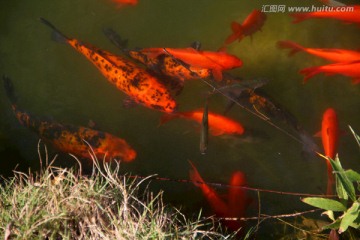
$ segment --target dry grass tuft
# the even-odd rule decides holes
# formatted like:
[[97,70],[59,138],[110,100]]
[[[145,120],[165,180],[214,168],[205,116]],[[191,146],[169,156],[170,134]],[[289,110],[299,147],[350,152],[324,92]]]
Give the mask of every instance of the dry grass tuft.
[[4,184],[0,186],[0,235],[7,239],[225,239],[229,238],[217,232],[211,219],[200,220],[200,213],[198,218],[192,221],[188,220],[180,211],[172,207],[165,206],[162,200],[162,193],[153,195],[148,189],[140,192],[139,187],[149,180],[132,179],[119,175],[119,163],[99,165],[96,157],[92,154],[94,164],[93,173],[89,176],[81,175],[81,164],[78,170],[55,167],[52,163],[46,165],[44,170],[36,174],[16,172],[13,178],[5,180]]

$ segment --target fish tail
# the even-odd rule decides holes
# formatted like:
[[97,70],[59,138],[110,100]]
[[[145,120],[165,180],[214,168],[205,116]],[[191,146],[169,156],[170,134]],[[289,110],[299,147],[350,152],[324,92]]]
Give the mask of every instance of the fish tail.
[[42,23],[49,27],[53,30],[52,35],[52,39],[58,42],[67,43],[69,39],[67,36],[66,36],[51,23],[45,19],[41,17],[39,18]]
[[289,51],[289,56],[291,56],[301,51],[304,51],[304,47],[294,42],[290,41],[278,41],[277,44],[278,47],[284,49],[291,49],[290,53]]
[[320,67],[309,67],[311,68],[306,68],[301,70],[300,73],[304,75],[305,75],[304,78],[304,83],[306,83],[309,79],[315,75],[320,73],[322,71],[318,68]]
[[204,180],[203,180],[194,164],[189,160],[189,164],[191,165],[192,169],[191,168],[189,172],[190,178],[190,179],[193,183],[195,186],[200,187],[204,184]]
[[4,88],[7,96],[12,104],[15,105],[17,102],[17,97],[16,97],[13,84],[10,78],[4,75],[3,78],[4,84]]
[[164,114],[160,119],[160,121],[159,125],[163,125],[163,124],[168,122],[169,121],[179,117],[179,115],[177,114],[166,114],[168,113]]
[[294,13],[289,15],[295,19],[291,22],[294,23],[298,23],[303,21],[311,17],[308,14],[304,13]]

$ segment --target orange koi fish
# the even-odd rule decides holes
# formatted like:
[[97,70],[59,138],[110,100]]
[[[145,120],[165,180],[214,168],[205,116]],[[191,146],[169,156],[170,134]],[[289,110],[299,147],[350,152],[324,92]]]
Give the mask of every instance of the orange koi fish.
[[186,80],[199,79],[204,79],[210,77],[211,71],[206,68],[197,67],[189,65],[188,67],[184,67],[188,65],[187,64],[168,55],[166,53],[159,55],[155,58],[150,58],[145,54],[140,51],[130,50],[126,53],[132,58],[140,62],[149,68],[161,74],[174,79],[178,79],[183,82]]
[[35,117],[21,110],[17,107],[16,100],[12,83],[10,79],[4,76],[4,85],[7,96],[11,102],[13,111],[20,124],[28,128],[38,134],[41,139],[48,143],[52,144],[59,151],[67,153],[71,153],[79,157],[90,159],[88,143],[89,144],[98,158],[105,159],[106,155],[106,161],[110,161],[112,159],[120,159],[126,162],[134,161],[136,153],[125,140],[105,132],[98,131],[88,128],[80,126],[67,125]]
[[[215,213],[219,217],[235,217],[237,218],[245,216],[245,211],[249,203],[248,198],[246,195],[246,191],[241,187],[246,185],[245,175],[241,171],[236,171],[232,176],[230,183],[230,187],[228,195],[228,203],[219,197],[215,190],[205,183],[193,163],[190,160],[189,162],[192,168],[189,173],[190,173],[190,179],[194,184],[195,186],[199,187]],[[240,221],[227,221],[225,220],[221,222],[226,226],[233,231],[238,231],[243,225]]]
[[203,69],[207,69],[211,70],[213,77],[218,81],[222,80],[222,71],[240,67],[242,66],[242,62],[240,59],[233,55],[228,54],[224,52],[219,52],[205,51],[197,50],[193,48],[178,49],[172,48],[148,48],[141,50],[141,52],[151,58],[155,58],[162,54],[170,54],[173,58],[178,59],[194,68]]
[[[338,140],[340,134],[338,120],[337,115],[334,109],[333,108],[329,108],[323,113],[321,132],[320,132],[315,136],[317,136],[321,137],[324,150],[326,156],[332,159],[334,159],[337,152]],[[326,161],[327,165],[328,180],[327,187],[327,194],[332,194],[332,187],[334,183],[334,177],[332,173],[332,169],[331,165],[329,161]]]
[[342,49],[332,49],[310,48],[306,48],[294,42],[288,41],[280,41],[276,44],[281,48],[286,48],[290,49],[289,57],[301,51],[314,55],[321,58],[335,62],[348,62],[360,60],[360,51],[354,51]]
[[351,11],[334,11],[336,10],[330,11],[318,11],[314,12],[298,13],[293,13],[289,15],[294,18],[293,23],[298,23],[311,18],[331,18],[343,21],[347,23],[357,23],[360,27],[360,5],[355,5],[353,6],[349,6],[347,7],[352,7],[354,9]]
[[[210,133],[214,136],[218,136],[227,134],[228,135],[242,135],[245,131],[242,125],[236,121],[222,115],[211,112],[208,112],[208,121],[209,129]],[[160,124],[165,123],[175,118],[182,118],[194,120],[200,124],[202,123],[203,111],[205,110],[202,109],[193,111],[185,112],[180,112],[172,114],[166,114],[161,117]]]
[[262,12],[259,10],[253,10],[246,18],[243,22],[244,23],[240,24],[236,22],[232,22],[231,24],[232,34],[226,38],[225,42],[225,46],[233,42],[238,39],[239,43],[244,37],[248,36],[252,36],[256,31],[260,31],[266,20],[266,14]]
[[75,39],[71,39],[67,37],[54,27],[51,23],[41,17],[40,19],[43,23],[53,29],[58,40],[66,42],[83,55],[94,64],[107,79],[111,83],[130,97],[136,102],[152,109],[170,113],[176,109],[177,104],[165,86],[159,82],[157,78],[144,69],[139,67],[132,62],[120,56],[114,55],[106,51],[95,48],[95,47],[86,45]]
[[352,79],[352,84],[356,84],[360,83],[360,60],[356,61],[348,62],[346,62],[330,64],[321,66],[306,68],[300,71],[300,73],[305,75],[304,80],[305,83],[312,77],[317,74],[321,73],[325,73],[327,75],[339,74],[353,78]]

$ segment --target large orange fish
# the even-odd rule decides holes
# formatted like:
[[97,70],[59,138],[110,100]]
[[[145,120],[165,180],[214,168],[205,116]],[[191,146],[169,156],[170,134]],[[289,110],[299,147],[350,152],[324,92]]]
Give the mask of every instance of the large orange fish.
[[[324,150],[326,156],[332,159],[334,159],[336,155],[337,151],[338,141],[340,133],[337,115],[334,109],[332,108],[327,108],[323,114],[321,132],[320,132],[316,135],[321,137]],[[334,176],[332,173],[332,168],[330,162],[327,161],[328,184],[327,185],[327,194],[332,194],[332,189],[334,182]]]
[[360,83],[360,60],[357,61],[337,63],[320,66],[314,67],[306,68],[300,71],[300,73],[305,75],[304,80],[304,82],[306,82],[312,77],[317,74],[321,73],[325,73],[326,75],[330,75],[339,74],[353,78],[352,79],[352,84],[356,84]]
[[41,17],[40,19],[43,23],[53,29],[58,39],[67,43],[83,55],[94,64],[107,79],[107,80],[129,96],[136,102],[152,109],[170,113],[176,109],[176,103],[168,90],[163,84],[159,82],[157,78],[144,69],[138,66],[132,62],[120,56],[114,55],[106,51],[98,49],[92,46],[86,45],[80,41],[66,37],[49,22]]
[[[189,161],[192,168],[190,171],[190,179],[195,185],[201,189],[203,194],[210,205],[215,214],[219,217],[230,218],[240,218],[245,216],[245,211],[249,203],[248,198],[245,190],[241,187],[246,186],[245,176],[242,172],[238,171],[233,173],[230,182],[230,187],[229,191],[227,195],[228,201],[226,201],[219,197],[215,190],[205,183],[198,171],[194,165],[191,161]],[[242,222],[233,220],[225,220],[221,222],[226,226],[233,231],[238,231],[243,226]],[[240,231],[239,234],[243,234]]]
[[314,55],[321,58],[335,62],[348,62],[360,60],[360,51],[354,51],[343,49],[333,49],[311,48],[306,48],[294,42],[290,41],[280,41],[276,44],[281,48],[286,48],[290,49],[289,57],[301,51]]
[[343,21],[347,23],[357,23],[360,27],[360,5],[353,5],[355,6],[347,6],[348,9],[348,7],[352,7],[352,10],[342,11],[336,11],[336,9],[332,11],[319,11],[313,12],[299,13],[295,13],[289,15],[294,18],[293,23],[298,23],[307,19],[316,18],[331,18]]
[[126,162],[134,161],[136,153],[125,140],[105,132],[98,131],[88,128],[80,126],[67,125],[44,119],[37,118],[26,112],[21,110],[17,107],[16,100],[12,83],[10,79],[4,76],[4,86],[7,95],[12,104],[12,108],[18,121],[24,126],[37,133],[42,140],[53,145],[53,147],[62,152],[67,153],[71,153],[78,157],[90,159],[89,148],[88,144],[91,146],[98,159],[104,159],[108,161],[115,159],[122,160]]
[[189,47],[190,48],[179,49],[181,48],[150,48],[142,49],[141,52],[151,58],[155,58],[163,54],[170,54],[173,58],[178,59],[194,68],[203,69],[207,69],[211,70],[213,77],[218,81],[222,80],[222,71],[231,69],[241,67],[243,63],[239,58],[233,55],[222,52],[218,52],[197,50],[193,48]]
[[[245,131],[243,126],[235,120],[229,118],[222,115],[211,112],[208,112],[208,119],[209,131],[213,136],[226,135],[224,134],[231,135],[242,135]],[[175,118],[182,118],[194,120],[200,124],[202,123],[203,111],[205,110],[201,109],[193,111],[185,112],[179,112],[172,114],[166,114],[162,116],[160,123],[162,124],[167,122]]]
[[261,30],[261,29],[264,24],[266,20],[266,14],[262,12],[259,10],[253,10],[246,18],[243,22],[244,23],[240,24],[236,22],[232,22],[231,24],[232,34],[226,38],[225,42],[225,46],[233,42],[238,39],[238,41],[241,41],[244,37],[248,36],[252,36],[255,32]]
[[160,55],[155,58],[151,58],[146,54],[142,53],[141,50],[131,50],[127,49],[127,45],[128,41],[121,38],[118,33],[108,27],[107,29],[104,29],[104,33],[109,40],[123,52],[134,60],[140,63],[145,66],[157,76],[159,80],[171,89],[175,91],[177,96],[181,92],[184,86],[184,82],[188,80],[199,79],[203,79],[207,78],[211,76],[211,70],[203,68],[199,68],[191,66],[165,53]]

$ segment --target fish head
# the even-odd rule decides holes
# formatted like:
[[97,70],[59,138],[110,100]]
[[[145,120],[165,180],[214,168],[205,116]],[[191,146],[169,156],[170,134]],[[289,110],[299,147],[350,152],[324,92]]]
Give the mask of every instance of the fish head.
[[108,140],[104,146],[105,146],[104,151],[108,157],[108,162],[112,159],[123,160],[121,161],[129,162],[133,161],[136,157],[137,153],[136,152],[125,140],[112,136],[110,140],[109,138]]

